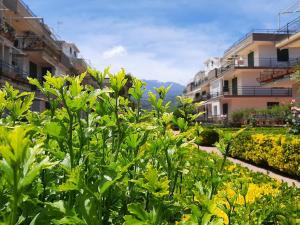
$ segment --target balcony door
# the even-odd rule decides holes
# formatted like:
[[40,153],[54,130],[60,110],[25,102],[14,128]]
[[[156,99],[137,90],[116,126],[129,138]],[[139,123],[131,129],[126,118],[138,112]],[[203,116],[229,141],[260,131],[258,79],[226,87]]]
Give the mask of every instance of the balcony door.
[[248,67],[254,67],[254,52],[250,52],[248,55]]
[[289,50],[287,49],[277,49],[277,61],[280,62],[288,62],[289,60]]
[[237,95],[238,93],[238,87],[237,78],[233,78],[232,81],[232,95]]
[[228,115],[228,103],[224,103],[226,104],[223,104],[223,115]]

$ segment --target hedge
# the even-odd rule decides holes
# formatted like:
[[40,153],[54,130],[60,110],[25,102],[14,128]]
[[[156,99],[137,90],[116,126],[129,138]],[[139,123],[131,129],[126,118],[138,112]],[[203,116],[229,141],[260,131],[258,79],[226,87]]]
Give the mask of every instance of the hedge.
[[232,144],[230,151],[230,155],[233,157],[238,158],[252,162],[258,165],[267,166],[283,172],[290,175],[300,177],[300,138],[293,136],[278,134],[254,134],[249,132],[245,132],[236,137]]
[[214,146],[215,143],[219,141],[219,134],[216,130],[212,129],[207,129],[207,128],[203,130],[198,138],[197,137],[196,144],[202,146],[207,146],[209,147]]

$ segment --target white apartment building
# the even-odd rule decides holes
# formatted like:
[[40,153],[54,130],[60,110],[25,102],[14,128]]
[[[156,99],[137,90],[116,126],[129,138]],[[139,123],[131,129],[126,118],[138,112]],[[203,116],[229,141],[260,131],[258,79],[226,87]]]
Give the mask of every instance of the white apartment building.
[[[261,85],[261,76],[266,73],[283,74],[289,73],[298,63],[300,56],[300,46],[280,48],[276,45],[288,37],[288,31],[278,30],[255,30],[250,32],[243,37],[226,50],[222,58],[215,64],[215,60],[209,59],[204,63],[206,69],[204,78],[204,82],[199,84],[194,81],[189,83],[188,87],[193,86],[193,94],[187,88],[185,92],[187,96],[195,94],[193,97],[195,101],[204,100],[205,102],[202,110],[206,112],[205,119],[214,119],[225,115],[229,116],[232,112],[243,109],[256,108],[267,108],[275,105],[286,104],[291,101],[293,93],[291,86],[278,84],[269,87]],[[216,65],[212,69],[210,65]]]

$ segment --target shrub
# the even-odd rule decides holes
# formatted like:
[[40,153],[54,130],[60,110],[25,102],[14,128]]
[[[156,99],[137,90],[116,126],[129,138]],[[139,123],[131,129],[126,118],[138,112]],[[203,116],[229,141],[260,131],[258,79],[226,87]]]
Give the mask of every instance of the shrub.
[[213,129],[204,129],[201,133],[197,144],[201,146],[212,146],[217,142],[219,141],[219,135],[217,131]]
[[243,111],[235,111],[237,112],[233,112],[231,115],[231,119],[233,127],[234,126],[238,126],[239,128],[245,119],[245,112]]
[[300,168],[299,164],[300,160],[300,139],[293,136],[278,134],[254,134],[251,132],[244,132],[233,141],[231,148],[230,155],[234,157],[244,159],[252,162],[259,165],[269,166],[275,169],[291,175],[300,176]]

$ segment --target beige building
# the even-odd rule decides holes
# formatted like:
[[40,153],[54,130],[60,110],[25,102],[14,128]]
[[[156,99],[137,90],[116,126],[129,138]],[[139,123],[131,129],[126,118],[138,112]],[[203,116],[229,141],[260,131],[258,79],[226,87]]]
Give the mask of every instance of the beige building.
[[[297,65],[292,68],[281,73],[276,73],[276,71],[266,71],[260,75],[260,77],[258,80],[262,86],[267,87],[275,87],[279,86],[283,87],[292,88],[293,99],[295,99],[299,104],[300,98],[299,82],[294,78],[296,73],[299,74],[299,70],[300,62],[300,57],[296,58],[294,63],[292,63]],[[282,50],[287,49],[289,54],[291,53],[298,52],[300,47],[300,17],[299,17],[280,29],[280,30],[284,30],[289,31],[289,34],[283,39],[277,42],[276,45],[277,48]]]
[[201,110],[206,111],[205,118],[206,120],[228,117],[232,112],[243,109],[256,108],[254,109],[271,107],[275,105],[287,104],[291,101],[293,94],[292,86],[281,83],[275,83],[272,86],[262,85],[262,77],[266,74],[280,74],[282,75],[289,74],[298,63],[300,56],[300,46],[287,46],[280,47],[279,44],[284,42],[289,36],[291,31],[282,29],[284,30],[258,30],[252,31],[247,34],[225,51],[222,58],[211,58],[205,62],[205,71],[200,73],[201,77],[199,80],[199,74],[188,84],[184,94],[191,96],[196,101],[205,101]]
[[27,77],[31,77],[36,78],[42,81],[43,77],[48,71],[55,75],[69,74],[74,75],[81,73],[86,70],[87,65],[85,61],[78,57],[79,51],[75,44],[68,43],[57,39],[48,26],[44,23],[42,18],[36,16],[25,3],[20,0],[0,0],[0,76],[0,84],[3,85],[6,81],[21,90],[28,91],[36,91],[36,98],[33,106],[33,110],[41,111],[47,107],[47,103],[42,95],[32,86],[27,82]]

